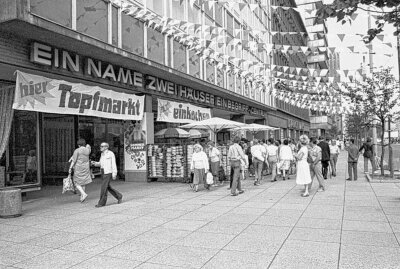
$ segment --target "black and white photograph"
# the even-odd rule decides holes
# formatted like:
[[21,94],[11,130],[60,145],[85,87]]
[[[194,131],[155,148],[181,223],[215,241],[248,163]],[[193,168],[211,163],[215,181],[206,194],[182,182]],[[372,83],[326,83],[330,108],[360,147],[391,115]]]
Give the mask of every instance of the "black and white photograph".
[[400,0],[0,0],[0,269],[314,269],[400,269]]

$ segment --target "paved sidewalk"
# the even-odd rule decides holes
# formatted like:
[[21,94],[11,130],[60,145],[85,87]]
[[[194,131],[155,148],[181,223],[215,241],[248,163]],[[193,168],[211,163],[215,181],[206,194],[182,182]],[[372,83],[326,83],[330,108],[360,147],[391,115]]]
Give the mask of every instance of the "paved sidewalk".
[[89,200],[81,205],[76,194],[61,195],[61,187],[50,188],[45,199],[42,193],[30,194],[30,198],[23,204],[24,216],[14,219],[0,219],[0,268],[177,268],[323,268],[400,268],[400,184],[369,184],[361,172],[362,163],[359,164],[360,179],[354,183],[345,181],[346,154],[342,153],[339,158],[337,178],[327,179],[327,192],[316,193],[316,181],[309,198],[300,197],[301,187],[295,185],[294,179],[272,183],[266,180],[258,187],[253,186],[249,180],[245,181],[246,192],[236,197],[230,196],[225,186],[213,190],[193,193],[187,185],[172,183],[115,183],[116,187],[124,194],[124,203],[117,205],[113,198],[109,196],[109,206],[98,209],[94,207],[98,197],[98,184],[89,185]]

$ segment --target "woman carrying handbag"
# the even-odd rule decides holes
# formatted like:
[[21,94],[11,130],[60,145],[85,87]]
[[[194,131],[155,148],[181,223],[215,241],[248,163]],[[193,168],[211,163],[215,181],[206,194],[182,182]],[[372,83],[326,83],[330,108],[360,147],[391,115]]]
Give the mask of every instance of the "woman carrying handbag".
[[77,141],[78,147],[74,152],[70,160],[71,162],[69,170],[69,174],[73,173],[72,179],[76,189],[78,189],[81,194],[80,201],[83,202],[85,201],[88,195],[85,191],[85,186],[92,182],[92,175],[90,169],[90,163],[89,156],[91,152],[91,148],[84,139],[80,139]]

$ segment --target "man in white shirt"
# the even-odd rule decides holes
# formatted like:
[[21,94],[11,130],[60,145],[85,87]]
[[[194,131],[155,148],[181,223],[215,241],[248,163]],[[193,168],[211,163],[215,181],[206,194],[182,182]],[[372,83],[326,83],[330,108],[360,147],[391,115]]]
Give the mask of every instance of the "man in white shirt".
[[259,143],[258,139],[254,139],[253,143],[255,144],[251,147],[251,153],[253,160],[253,164],[255,171],[255,177],[254,184],[255,186],[259,186],[262,178],[262,172],[265,159],[266,151],[265,147]]
[[102,151],[101,157],[99,162],[92,161],[92,165],[96,166],[101,168],[102,182],[100,195],[100,199],[98,203],[95,207],[102,207],[106,205],[107,199],[107,192],[110,192],[117,200],[119,205],[122,201],[122,194],[113,188],[110,184],[111,179],[115,180],[117,175],[117,168],[115,158],[115,156],[113,152],[109,150],[109,143],[103,142],[100,147],[101,153]]
[[[239,137],[235,137],[233,141],[233,145],[230,146],[229,149],[227,157],[230,162],[230,164],[233,169],[232,183],[231,190],[231,194],[232,196],[236,196],[244,192],[241,187],[241,181],[240,177],[241,177],[240,169],[241,165],[241,161],[242,161],[246,163],[247,161],[246,157],[242,149],[238,143],[240,142],[240,138]],[[238,190],[238,193],[235,191]]]

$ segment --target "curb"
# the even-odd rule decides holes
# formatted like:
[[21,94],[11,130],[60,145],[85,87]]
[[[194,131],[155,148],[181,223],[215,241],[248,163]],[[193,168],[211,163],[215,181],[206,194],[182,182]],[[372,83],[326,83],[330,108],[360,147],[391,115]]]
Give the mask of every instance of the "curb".
[[400,180],[398,179],[381,179],[371,178],[370,174],[368,173],[369,174],[365,174],[366,179],[367,177],[368,182],[373,183],[400,183]]

